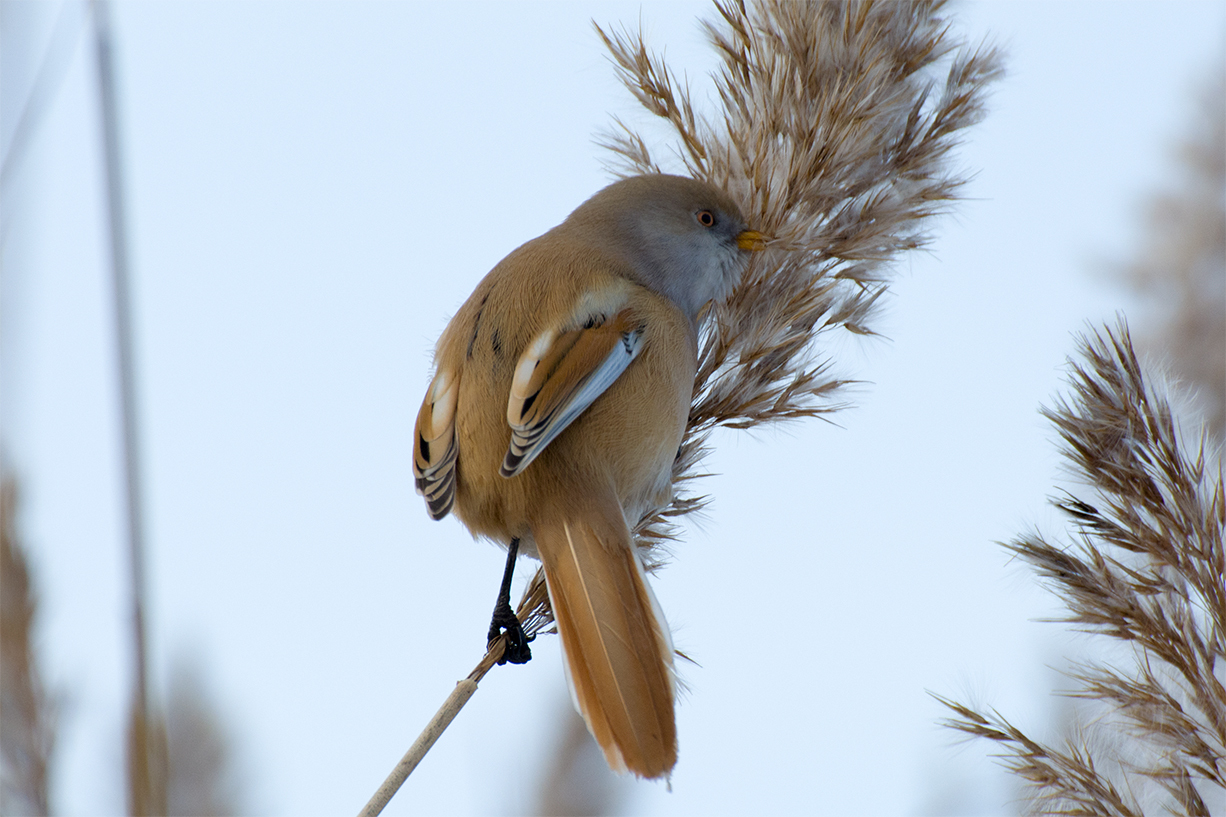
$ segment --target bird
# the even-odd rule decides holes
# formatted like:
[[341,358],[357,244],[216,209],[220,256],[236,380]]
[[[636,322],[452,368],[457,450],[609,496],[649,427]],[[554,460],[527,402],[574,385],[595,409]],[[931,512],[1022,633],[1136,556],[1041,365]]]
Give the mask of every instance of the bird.
[[764,234],[750,228],[731,196],[707,182],[675,175],[647,174],[623,178],[598,191],[553,229],[513,250],[487,274],[451,319],[436,344],[433,375],[416,421],[413,474],[430,516],[438,521],[453,512],[472,534],[508,548],[507,563],[489,636],[508,635],[506,660],[521,664],[532,655],[508,601],[511,576],[519,552],[540,559],[574,701],[612,770],[651,780],[669,776],[677,761],[674,654],[669,628],[649,583],[631,531],[642,519],[672,502],[672,467],[683,438],[694,390],[700,321],[708,304],[726,297],[741,279],[751,253],[766,246]]

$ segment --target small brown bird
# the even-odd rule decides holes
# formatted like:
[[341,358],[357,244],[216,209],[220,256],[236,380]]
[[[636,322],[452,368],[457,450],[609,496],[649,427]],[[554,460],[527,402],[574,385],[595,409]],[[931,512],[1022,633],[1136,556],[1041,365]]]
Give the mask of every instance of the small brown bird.
[[641,518],[672,501],[671,469],[687,422],[696,370],[698,314],[709,301],[726,296],[740,278],[748,253],[764,243],[725,194],[706,183],[676,176],[648,175],[620,180],[597,193],[557,227],[513,251],[487,275],[445,328],[435,350],[435,375],[417,419],[414,474],[431,516],[439,520],[453,510],[471,532],[509,547],[508,562],[490,636],[509,633],[508,659],[519,664],[531,657],[509,603],[510,578],[519,547],[542,561],[575,702],[613,769],[652,779],[669,774],[677,759],[671,636],[630,535]]

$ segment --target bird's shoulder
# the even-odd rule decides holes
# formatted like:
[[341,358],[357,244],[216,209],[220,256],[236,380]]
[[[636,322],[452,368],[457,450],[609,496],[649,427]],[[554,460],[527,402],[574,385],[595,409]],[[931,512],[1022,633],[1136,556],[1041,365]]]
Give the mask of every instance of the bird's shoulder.
[[439,354],[456,358],[462,350],[467,358],[483,339],[501,352],[518,355],[541,333],[552,330],[560,332],[590,324],[621,311],[638,287],[627,278],[619,261],[587,243],[575,240],[563,230],[554,230],[517,248],[496,265],[479,284],[455,316],[440,340]]

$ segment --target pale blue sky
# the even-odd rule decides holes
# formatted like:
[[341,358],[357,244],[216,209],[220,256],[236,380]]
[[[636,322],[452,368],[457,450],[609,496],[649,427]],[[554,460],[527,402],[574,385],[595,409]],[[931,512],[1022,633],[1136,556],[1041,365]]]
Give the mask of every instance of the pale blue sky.
[[[454,520],[431,523],[412,487],[410,434],[437,332],[483,274],[509,250],[553,225],[608,180],[592,138],[615,113],[645,123],[617,81],[588,22],[636,24],[697,84],[711,62],[694,19],[711,11],[702,3],[119,3],[114,11],[129,190],[151,561],[153,657],[160,681],[178,656],[196,661],[234,728],[254,812],[285,815],[357,812],[452,686],[479,659],[503,554],[471,539]],[[1056,519],[1044,506],[1061,476],[1051,434],[1036,410],[1058,390],[1073,331],[1136,306],[1099,273],[1139,246],[1144,198],[1164,184],[1203,76],[1223,69],[1226,6],[1219,2],[1014,3],[954,5],[962,31],[1006,45],[1009,73],[994,92],[989,118],[969,133],[958,162],[978,172],[955,216],[939,220],[931,252],[906,258],[877,327],[889,339],[838,346],[838,371],[868,381],[834,426],[819,421],[756,434],[719,434],[705,489],[715,500],[655,584],[680,648],[702,664],[684,672],[691,692],[679,710],[681,757],[672,786],[633,785],[625,809],[638,814],[1007,812],[1012,792],[977,747],[956,748],[926,690],[976,697],[1041,733],[1059,710],[1052,670],[1084,643],[1034,619],[1053,613],[1050,600],[995,542]],[[3,444],[24,485],[23,526],[43,595],[42,644],[52,685],[65,693],[55,799],[63,815],[122,812],[120,752],[128,654],[111,345],[92,50],[81,38],[3,203]],[[392,814],[513,814],[529,808],[565,692],[556,639],[543,637],[529,666],[496,669],[389,809]],[[60,4],[4,2],[4,142]]]

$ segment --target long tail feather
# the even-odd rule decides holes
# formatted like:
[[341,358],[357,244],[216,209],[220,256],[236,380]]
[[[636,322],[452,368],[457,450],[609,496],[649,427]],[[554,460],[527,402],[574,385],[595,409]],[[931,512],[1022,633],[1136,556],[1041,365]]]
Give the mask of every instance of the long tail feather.
[[660,778],[671,772],[677,757],[671,639],[621,520],[621,536],[614,526],[593,525],[579,518],[544,525],[534,532],[545,569],[552,607],[562,641],[569,679],[578,708],[613,769],[646,778]]

